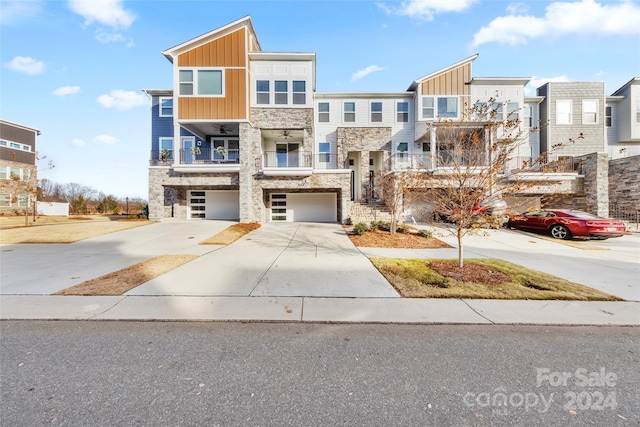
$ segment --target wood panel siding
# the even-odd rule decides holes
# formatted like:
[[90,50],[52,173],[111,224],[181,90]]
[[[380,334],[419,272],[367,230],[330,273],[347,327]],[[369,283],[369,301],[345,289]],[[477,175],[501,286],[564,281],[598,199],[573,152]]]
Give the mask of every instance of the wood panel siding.
[[243,67],[247,66],[246,38],[246,28],[242,28],[234,32],[197,47],[179,55],[177,63],[179,67]]
[[470,95],[470,87],[468,83],[471,81],[471,64],[468,63],[422,82],[421,87],[423,95]]
[[248,97],[246,87],[246,70],[242,69],[225,69],[225,97],[179,97],[178,102],[179,120],[213,119],[247,119],[247,101]]

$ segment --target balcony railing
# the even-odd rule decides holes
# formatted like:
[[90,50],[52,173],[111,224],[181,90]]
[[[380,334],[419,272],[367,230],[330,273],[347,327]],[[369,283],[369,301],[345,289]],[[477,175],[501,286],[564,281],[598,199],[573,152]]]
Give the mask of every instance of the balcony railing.
[[280,152],[270,151],[268,152],[264,152],[262,156],[262,164],[263,168],[312,168],[312,154],[307,152]]
[[530,156],[517,156],[510,159],[505,166],[505,173],[523,172],[524,173],[571,173],[578,172],[579,166],[579,162],[575,161],[572,157],[568,157],[564,158],[556,156],[549,156],[532,160]]
[[414,169],[432,169],[431,160],[431,156],[425,153],[415,154],[402,153],[398,153],[391,156],[388,161],[389,170]]
[[182,165],[200,165],[204,164],[211,165],[221,165],[240,164],[240,155],[238,149],[221,150],[204,147],[197,147],[197,149],[181,149],[180,152],[179,163]]
[[345,169],[345,165],[338,165],[337,160],[337,154],[322,153],[318,153],[313,155],[313,166],[315,170]]
[[150,166],[167,166],[173,164],[173,151],[169,150],[151,150],[150,159]]

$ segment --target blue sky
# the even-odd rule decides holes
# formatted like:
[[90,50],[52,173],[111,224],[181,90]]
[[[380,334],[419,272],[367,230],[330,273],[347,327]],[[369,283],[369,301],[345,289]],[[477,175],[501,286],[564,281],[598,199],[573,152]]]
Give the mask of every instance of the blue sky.
[[[165,1],[75,0],[71,1],[0,0],[0,118],[42,130],[38,143],[39,156],[46,156],[38,176],[63,184],[73,182],[88,185],[108,195],[147,198],[147,169],[150,150],[150,105],[141,88],[171,88],[171,65],[160,52],[250,14],[264,51],[316,52],[317,56],[317,91],[405,91],[413,80],[477,53],[481,54],[473,65],[474,77],[531,77],[530,94],[545,81],[605,81],[608,95],[640,73],[640,6],[639,2],[590,0],[556,2],[542,1],[421,0],[405,1]],[[44,168],[50,159],[57,165],[52,171]]]

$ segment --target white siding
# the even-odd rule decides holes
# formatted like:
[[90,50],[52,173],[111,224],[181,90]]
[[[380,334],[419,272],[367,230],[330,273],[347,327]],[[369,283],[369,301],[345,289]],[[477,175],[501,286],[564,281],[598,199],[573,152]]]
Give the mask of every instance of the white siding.
[[[313,61],[286,61],[252,60],[250,68],[251,70],[250,89],[251,97],[251,106],[261,108],[311,108],[313,105]],[[288,104],[274,104],[274,80],[284,80],[288,82]],[[270,83],[270,104],[257,104],[256,80],[268,80]],[[293,104],[293,81],[306,81],[306,104]]]

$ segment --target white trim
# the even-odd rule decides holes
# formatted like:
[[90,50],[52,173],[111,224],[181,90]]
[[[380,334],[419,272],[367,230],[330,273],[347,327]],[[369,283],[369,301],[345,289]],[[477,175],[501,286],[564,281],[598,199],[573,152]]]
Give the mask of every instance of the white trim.
[[[556,99],[555,121],[556,126],[557,125],[571,125],[573,122],[573,104],[572,100],[562,99],[558,99],[557,101]],[[559,107],[560,103],[567,103],[569,107],[569,109],[568,113],[562,113],[564,114],[568,114],[568,121],[564,121],[560,122],[559,119]]]
[[[581,121],[583,125],[598,125],[600,116],[599,111],[599,100],[597,99],[583,99],[582,102],[582,116]],[[585,109],[585,103],[591,103],[591,102],[595,103],[595,111],[593,111],[587,112],[590,114],[595,114],[595,117],[593,122],[589,122],[585,121],[585,116],[587,113]]]
[[[341,122],[344,123],[354,124],[357,122],[356,111],[356,102],[352,100],[343,100],[342,105],[342,113]],[[354,119],[349,121],[345,120],[346,116],[344,115],[348,114],[346,113],[353,114]],[[345,108],[347,104],[353,104],[353,111],[349,111],[347,112]]]
[[[173,117],[173,97],[162,96],[158,98],[159,114],[158,112],[159,117]],[[170,100],[172,101],[171,110],[171,114],[163,114],[163,105],[162,107],[163,100]]]

